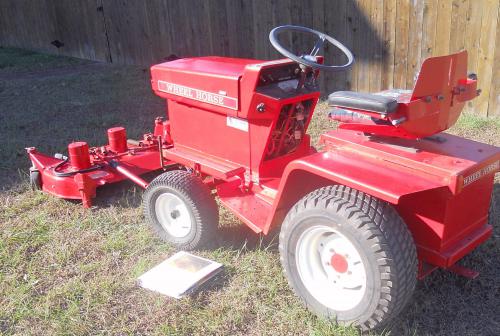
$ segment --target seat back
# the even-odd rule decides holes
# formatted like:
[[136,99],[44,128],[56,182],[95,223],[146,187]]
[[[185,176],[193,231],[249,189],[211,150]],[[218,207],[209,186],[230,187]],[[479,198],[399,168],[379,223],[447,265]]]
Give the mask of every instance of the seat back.
[[467,81],[467,52],[463,51],[455,54],[428,58],[423,63],[413,89],[410,102],[415,101],[424,101],[428,103],[424,104],[419,104],[417,108],[408,108],[408,121],[400,125],[409,132],[430,135],[443,131],[451,127],[457,120],[465,104],[465,100],[458,99],[454,99],[454,95],[458,93],[456,90]]

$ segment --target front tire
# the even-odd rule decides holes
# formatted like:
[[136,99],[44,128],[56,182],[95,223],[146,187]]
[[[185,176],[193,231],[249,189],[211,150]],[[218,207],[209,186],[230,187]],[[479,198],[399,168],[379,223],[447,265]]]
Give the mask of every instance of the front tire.
[[213,241],[214,233],[218,225],[218,208],[209,188],[196,176],[186,171],[176,170],[161,174],[149,184],[143,196],[143,208],[146,219],[160,237],[181,250],[190,250],[208,247]]
[[411,297],[416,284],[417,266],[416,248],[408,228],[391,205],[364,193],[345,186],[336,185],[321,188],[309,194],[297,203],[289,212],[282,226],[280,234],[280,257],[287,278],[294,291],[314,313],[327,318],[333,318],[341,324],[352,324],[367,330],[381,327],[401,311]]

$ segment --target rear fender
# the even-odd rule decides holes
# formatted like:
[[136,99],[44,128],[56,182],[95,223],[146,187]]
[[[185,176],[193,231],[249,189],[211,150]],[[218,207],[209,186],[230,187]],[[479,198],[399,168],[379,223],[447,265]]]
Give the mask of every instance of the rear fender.
[[347,152],[326,151],[313,154],[298,160],[292,161],[286,168],[282,177],[269,219],[263,231],[266,235],[274,227],[281,224],[291,207],[307,194],[319,188],[330,185],[339,184],[345,185],[373,196],[392,204],[397,204],[402,196],[422,191],[446,186],[443,182],[410,170],[404,167],[398,166],[376,158],[370,158]]

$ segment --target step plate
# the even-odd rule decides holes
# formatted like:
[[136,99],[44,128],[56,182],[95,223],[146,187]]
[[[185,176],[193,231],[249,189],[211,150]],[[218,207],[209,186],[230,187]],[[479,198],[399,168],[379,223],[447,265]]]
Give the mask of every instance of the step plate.
[[230,182],[217,186],[217,192],[221,202],[225,206],[254,231],[257,233],[261,233],[271,212],[271,205],[261,199],[251,192],[243,192],[236,183],[232,183]]

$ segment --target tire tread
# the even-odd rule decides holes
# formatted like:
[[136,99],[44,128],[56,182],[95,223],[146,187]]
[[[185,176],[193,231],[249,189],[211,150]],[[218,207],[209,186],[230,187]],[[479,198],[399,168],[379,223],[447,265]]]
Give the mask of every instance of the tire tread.
[[[357,229],[364,233],[367,241],[371,241],[371,248],[373,253],[377,254],[381,283],[381,294],[376,308],[366,321],[358,321],[354,323],[364,330],[368,330],[381,327],[395,316],[400,313],[410,299],[415,288],[417,276],[417,258],[415,245],[412,236],[404,222],[393,207],[386,202],[358,190],[342,185],[333,185],[318,189],[307,195],[291,208],[284,221],[280,233],[280,244],[279,244],[281,263],[285,265],[284,257],[286,253],[284,246],[285,237],[291,228],[293,218],[303,209],[315,208],[319,207],[323,209],[337,212],[344,211],[348,212],[348,219],[356,216],[360,219]],[[291,278],[285,267],[283,267],[286,276],[293,290],[300,297],[297,289],[290,280]]]
[[151,224],[159,236],[164,240],[168,240],[164,231],[161,227],[156,224],[154,216],[154,208],[149,205],[150,198],[155,189],[159,187],[167,187],[173,189],[184,197],[191,209],[199,231],[191,241],[183,244],[175,244],[178,249],[187,250],[192,250],[208,246],[212,241],[218,225],[218,207],[210,190],[198,177],[186,171],[180,170],[172,170],[164,173],[156,177],[148,186],[144,194],[143,201],[143,211],[147,221]]

